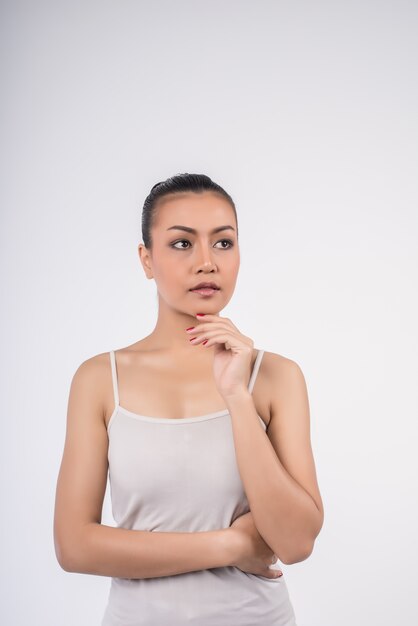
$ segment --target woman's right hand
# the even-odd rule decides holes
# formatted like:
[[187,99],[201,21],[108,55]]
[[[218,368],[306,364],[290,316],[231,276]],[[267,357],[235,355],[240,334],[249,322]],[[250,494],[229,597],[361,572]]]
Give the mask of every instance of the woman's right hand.
[[228,530],[234,533],[238,548],[238,557],[231,565],[240,569],[245,572],[273,579],[277,578],[283,573],[279,570],[268,567],[277,561],[277,557],[271,549],[265,542],[259,533],[255,525],[251,511],[235,519]]

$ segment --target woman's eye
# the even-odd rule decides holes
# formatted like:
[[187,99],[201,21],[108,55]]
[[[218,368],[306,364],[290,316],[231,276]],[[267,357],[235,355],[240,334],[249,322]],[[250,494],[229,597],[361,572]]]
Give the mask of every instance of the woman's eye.
[[229,244],[227,248],[222,247],[222,249],[227,249],[233,247],[233,241],[232,241],[228,239],[222,239],[224,240],[219,240],[221,241],[217,243],[221,243],[226,242]]
[[[175,242],[170,246],[177,249],[188,249],[184,247],[177,247],[177,244],[187,243],[191,243],[187,240],[180,240],[176,242]],[[222,246],[221,249],[228,249],[234,245],[232,240],[227,239],[223,239],[216,243],[221,243],[226,242],[230,245],[227,247]]]
[[179,249],[186,249],[184,248],[177,248],[177,244],[186,242],[189,243],[187,240],[180,240],[182,241],[178,241],[172,244],[171,243],[171,247]]

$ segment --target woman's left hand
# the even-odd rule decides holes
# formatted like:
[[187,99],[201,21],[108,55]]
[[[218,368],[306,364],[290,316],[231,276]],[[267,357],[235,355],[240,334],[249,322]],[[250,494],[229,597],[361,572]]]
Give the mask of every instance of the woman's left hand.
[[[248,374],[252,358],[254,343],[252,339],[242,334],[231,321],[230,319],[211,314],[206,314],[202,316],[195,316],[203,322],[186,333],[197,338],[190,342],[194,345],[200,345],[204,348],[214,345],[214,376],[219,393],[225,398],[247,390],[248,386]],[[207,343],[203,344],[206,339]]]

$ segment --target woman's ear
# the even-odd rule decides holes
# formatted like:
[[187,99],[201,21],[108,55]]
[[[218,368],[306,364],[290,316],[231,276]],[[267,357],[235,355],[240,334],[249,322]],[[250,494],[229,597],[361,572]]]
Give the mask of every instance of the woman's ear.
[[145,272],[147,278],[152,280],[153,276],[151,265],[149,252],[143,243],[138,244],[138,253],[140,260]]

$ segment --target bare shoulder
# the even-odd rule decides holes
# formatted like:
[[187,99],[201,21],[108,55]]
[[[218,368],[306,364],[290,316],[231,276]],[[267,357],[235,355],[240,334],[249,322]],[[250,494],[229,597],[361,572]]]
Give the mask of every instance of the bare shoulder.
[[297,362],[283,355],[268,351],[264,351],[262,362],[263,364],[263,375],[266,381],[271,387],[271,389],[277,391],[278,387],[284,388],[292,380],[300,383],[305,382],[304,376],[301,368]]
[[308,393],[305,377],[299,364],[294,360],[279,354],[272,352],[265,352],[262,360],[265,360],[264,369],[264,375],[266,388],[269,401],[269,408],[271,417],[270,425],[275,424],[277,429],[280,422],[288,421],[293,418],[296,421],[296,414],[298,420],[304,422],[305,428],[309,428],[310,417]]
[[296,364],[296,362],[289,358],[283,355],[273,352],[265,350],[263,356],[263,360],[266,364],[266,374],[267,370],[271,371],[287,367],[292,366],[292,364]]
[[71,383],[71,389],[70,396],[81,396],[88,397],[91,406],[96,408],[95,412],[91,414],[104,420],[106,408],[109,402],[109,393],[112,389],[111,376],[111,365],[109,352],[104,352],[92,356],[81,362],[74,374]]
[[[286,365],[290,360],[283,356],[263,349],[263,353],[254,389],[253,396],[258,413],[265,423],[268,428],[271,421],[272,413],[272,391],[277,388],[278,384],[278,380],[284,381]],[[253,353],[253,357],[251,365],[251,371],[253,371],[257,356],[260,350],[254,347]]]
[[100,373],[104,371],[106,367],[110,367],[110,352],[104,352],[92,356],[81,362],[76,371],[76,373],[80,371],[82,376],[100,376]]
[[290,366],[293,364],[297,365],[295,361],[281,354],[265,350],[264,353],[263,359],[266,359],[273,367],[286,366]]

